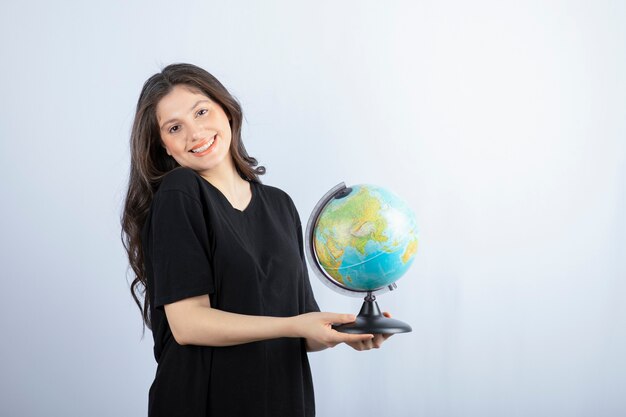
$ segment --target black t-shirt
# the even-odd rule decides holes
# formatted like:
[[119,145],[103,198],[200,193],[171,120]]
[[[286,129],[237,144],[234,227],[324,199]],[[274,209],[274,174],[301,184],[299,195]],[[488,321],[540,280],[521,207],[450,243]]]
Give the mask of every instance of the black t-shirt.
[[285,317],[319,310],[312,292],[304,259],[301,221],[291,198],[280,189],[251,181],[252,200],[243,211],[234,208],[220,191],[191,169],[181,167],[173,170],[164,177],[154,197],[142,236],[147,277],[147,295],[152,302],[151,314],[155,358],[158,364],[155,378],[149,393],[149,416],[185,417],[214,416],[313,416],[315,412],[312,380],[304,340],[299,338],[281,338],[225,347],[213,347],[178,344],[172,335],[163,306],[185,298],[208,294],[213,308],[240,314]]

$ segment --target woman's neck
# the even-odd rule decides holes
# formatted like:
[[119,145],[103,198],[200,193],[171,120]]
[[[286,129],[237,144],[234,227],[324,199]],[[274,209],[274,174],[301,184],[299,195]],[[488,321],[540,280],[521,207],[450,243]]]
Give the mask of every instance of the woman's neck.
[[199,172],[200,177],[201,176],[215,187],[221,191],[231,203],[234,206],[242,202],[248,201],[251,192],[249,183],[240,176],[235,167],[234,163],[231,159],[231,164],[222,164],[214,169],[204,172]]

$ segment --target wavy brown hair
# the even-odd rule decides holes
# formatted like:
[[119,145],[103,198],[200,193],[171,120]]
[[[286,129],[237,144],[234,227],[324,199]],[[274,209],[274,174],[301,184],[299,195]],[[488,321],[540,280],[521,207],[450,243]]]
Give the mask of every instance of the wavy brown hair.
[[139,96],[130,138],[131,161],[128,188],[121,220],[122,231],[121,238],[135,277],[130,285],[131,294],[143,317],[144,331],[146,326],[152,330],[150,314],[151,300],[146,294],[147,284],[141,237],[142,229],[146,220],[154,194],[157,190],[163,177],[172,170],[180,166],[163,148],[156,116],[156,108],[161,99],[169,93],[177,85],[184,85],[205,95],[220,105],[229,119],[232,134],[230,153],[238,173],[241,177],[250,181],[260,182],[258,175],[265,174],[265,167],[258,166],[257,160],[247,154],[241,139],[241,129],[243,116],[240,104],[215,77],[206,71],[194,65],[181,63],[169,65],[146,81]]

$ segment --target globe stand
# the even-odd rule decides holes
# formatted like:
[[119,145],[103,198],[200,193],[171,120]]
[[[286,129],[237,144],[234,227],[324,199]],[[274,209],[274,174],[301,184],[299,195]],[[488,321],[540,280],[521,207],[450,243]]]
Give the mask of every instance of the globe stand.
[[374,296],[372,292],[368,292],[360,311],[355,322],[339,325],[333,325],[332,328],[337,331],[342,333],[357,334],[391,334],[411,332],[412,330],[411,326],[399,320],[385,317],[381,312]]

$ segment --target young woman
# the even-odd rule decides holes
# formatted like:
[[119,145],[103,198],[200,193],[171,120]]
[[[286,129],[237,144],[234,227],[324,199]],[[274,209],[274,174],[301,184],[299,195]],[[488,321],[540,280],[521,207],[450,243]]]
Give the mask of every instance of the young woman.
[[146,80],[139,98],[131,136],[131,164],[129,184],[122,221],[122,237],[135,277],[131,286],[131,294],[142,312],[144,323],[152,330],[157,371],[149,393],[149,416],[181,417],[186,416],[314,416],[313,384],[306,353],[345,343],[358,350],[378,348],[386,338],[381,335],[351,335],[332,331],[331,324],[355,321],[354,315],[319,312],[308,278],[303,249],[302,228],[298,213],[290,197],[280,189],[262,184],[258,179],[265,171],[246,151],[241,139],[242,112],[238,103],[215,77],[202,69],[189,64],[173,64]]

